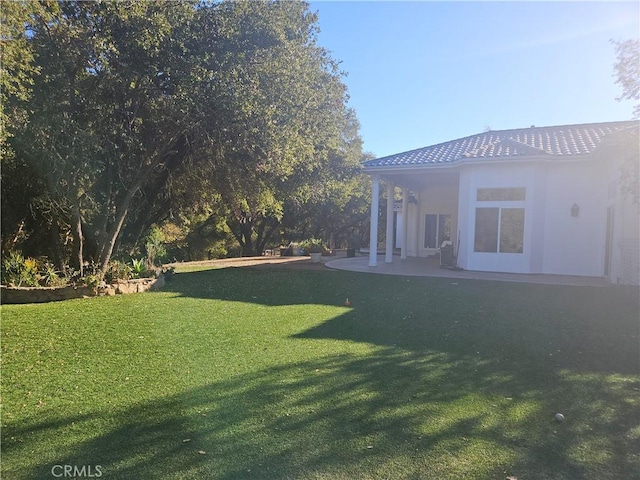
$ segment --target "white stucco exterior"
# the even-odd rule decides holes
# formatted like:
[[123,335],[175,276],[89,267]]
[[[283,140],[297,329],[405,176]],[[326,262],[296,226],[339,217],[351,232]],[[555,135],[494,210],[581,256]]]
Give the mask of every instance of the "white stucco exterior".
[[[395,248],[400,246],[403,254],[411,258],[437,255],[439,249],[425,246],[426,219],[428,215],[432,233],[434,221],[444,215],[450,222],[450,234],[458,267],[468,270],[517,273],[533,273],[603,277],[613,283],[640,284],[640,209],[620,189],[620,150],[610,141],[589,154],[560,156],[530,155],[514,158],[463,159],[453,164],[423,168],[382,168],[378,170],[383,178],[391,179],[390,183],[410,189],[412,202],[405,201],[398,214]],[[482,243],[476,245],[478,208],[484,215],[490,210],[501,216],[518,211],[517,232],[522,234],[521,249],[503,254],[500,237],[496,250],[486,249]],[[493,200],[478,196],[479,189],[517,189],[524,192],[524,198]],[[501,235],[502,220],[498,220],[497,236]],[[514,227],[506,223],[507,236]]]

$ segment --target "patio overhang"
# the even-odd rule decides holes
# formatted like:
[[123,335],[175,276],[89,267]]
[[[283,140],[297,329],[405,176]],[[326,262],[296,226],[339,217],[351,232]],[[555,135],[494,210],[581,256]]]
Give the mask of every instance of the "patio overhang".
[[[377,267],[379,206],[381,183],[386,187],[388,198],[394,198],[396,186],[402,188],[402,203],[403,221],[401,225],[402,229],[400,236],[400,259],[406,259],[408,255],[408,245],[407,241],[409,220],[408,215],[408,205],[412,192],[417,195],[431,187],[450,188],[458,190],[459,180],[459,170],[449,165],[448,166],[425,168],[413,168],[407,167],[399,168],[369,167],[363,171],[372,177],[371,214],[369,256],[369,267]],[[394,202],[387,202],[385,230],[386,234],[385,243],[385,263],[392,263],[394,246],[393,242]]]

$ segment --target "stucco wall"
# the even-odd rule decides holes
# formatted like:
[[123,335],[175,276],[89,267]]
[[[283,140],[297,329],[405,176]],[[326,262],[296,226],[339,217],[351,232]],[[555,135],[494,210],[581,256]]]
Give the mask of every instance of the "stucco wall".
[[[599,149],[588,158],[552,159],[538,158],[516,163],[499,162],[475,164],[469,163],[457,166],[454,173],[429,172],[420,178],[412,177],[414,183],[422,182],[423,188],[415,191],[418,204],[409,203],[406,219],[408,223],[408,256],[424,256],[432,252],[424,248],[425,214],[452,213],[452,238],[455,248],[459,245],[457,264],[467,270],[571,275],[601,277],[605,275],[607,227],[607,208],[614,208],[614,223],[609,280],[613,283],[640,284],[640,210],[619,192],[619,150],[614,146]],[[474,252],[476,209],[481,207],[525,208],[523,244],[523,253]],[[522,201],[477,201],[478,188],[509,188],[525,187],[527,197]],[[571,211],[574,205],[580,209],[576,217]]]
[[[459,226],[461,233],[461,252],[459,256],[459,265],[466,269],[484,271],[498,271],[518,273],[540,273],[593,276],[602,276],[606,222],[606,182],[601,181],[605,171],[601,162],[582,162],[576,163],[537,163],[509,165],[499,164],[470,166],[461,173],[460,191]],[[487,253],[474,251],[475,221],[476,207],[525,207],[524,244],[522,253]],[[476,202],[477,188],[507,188],[511,187],[526,187],[526,199],[522,202]],[[575,203],[580,209],[577,217],[572,217],[571,208]]]
[[[461,174],[461,186],[460,207],[458,216],[461,235],[461,249],[465,253],[459,257],[459,265],[467,270],[488,271],[495,271],[515,273],[530,273],[531,269],[533,249],[532,244],[534,221],[534,205],[539,196],[535,186],[541,183],[538,178],[540,174],[539,168],[533,165],[509,165],[497,164],[470,166]],[[523,253],[491,253],[474,251],[476,208],[503,207],[525,208]],[[524,201],[511,202],[497,201],[499,202],[477,201],[477,188],[512,188],[514,187],[526,187],[526,197]],[[536,222],[541,223],[538,219],[540,212],[536,208]]]
[[612,283],[630,285],[640,285],[640,205],[634,204],[631,198],[620,192],[619,171],[617,168],[610,171],[609,186],[607,192],[607,205],[613,209],[614,215],[614,240],[611,255],[611,271],[609,279]]
[[[543,273],[594,276],[602,276],[604,272],[604,257],[606,230],[607,203],[606,198],[607,182],[603,177],[604,171],[600,162],[583,162],[557,165],[547,168],[547,205],[545,217],[546,225],[544,240]],[[571,217],[571,207],[575,204],[579,207],[578,217]]]

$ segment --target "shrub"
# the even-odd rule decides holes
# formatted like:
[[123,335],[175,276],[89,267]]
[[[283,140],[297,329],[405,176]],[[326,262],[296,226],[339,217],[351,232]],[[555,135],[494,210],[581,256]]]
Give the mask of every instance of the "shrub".
[[323,253],[323,254],[328,252],[323,245],[322,239],[311,238],[301,242],[300,246],[303,250],[304,254],[317,253]]
[[147,259],[143,258],[141,259],[132,259],[132,267],[131,265],[132,278],[140,278],[153,277],[156,275],[156,271],[150,266]]
[[67,285],[69,283],[69,279],[64,276],[60,276],[61,272],[57,271],[52,263],[45,261],[40,269],[40,283],[48,287],[59,287]]
[[132,276],[135,278],[140,278],[141,274],[146,270],[146,262],[142,259],[132,259],[132,264],[131,268],[132,272]]
[[105,273],[104,278],[107,283],[112,283],[118,280],[127,280],[131,278],[132,272],[132,267],[121,261],[115,260],[110,262]]
[[37,263],[35,259],[29,258],[25,259],[22,255],[16,252],[10,252],[8,256],[2,261],[2,283],[15,286],[38,286],[38,274]]
[[100,282],[100,280],[98,276],[94,274],[88,274],[78,280],[78,284],[87,286],[88,287],[95,288],[99,286]]
[[147,255],[148,263],[152,265],[160,264],[167,260],[167,250],[165,246],[165,236],[161,229],[154,226],[148,234],[145,240],[145,250]]

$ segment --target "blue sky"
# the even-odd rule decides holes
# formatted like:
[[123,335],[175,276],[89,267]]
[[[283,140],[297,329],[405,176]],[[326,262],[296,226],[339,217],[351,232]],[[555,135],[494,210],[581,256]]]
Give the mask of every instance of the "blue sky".
[[639,2],[436,2],[318,1],[310,3],[310,9],[319,15],[319,44],[330,51],[347,75],[344,79],[350,94],[349,106],[355,109],[360,122],[364,148],[379,157],[459,138],[484,131],[526,127],[624,120],[632,118],[633,103],[615,101],[621,91],[614,78],[615,49],[610,40],[637,38],[640,33]]

